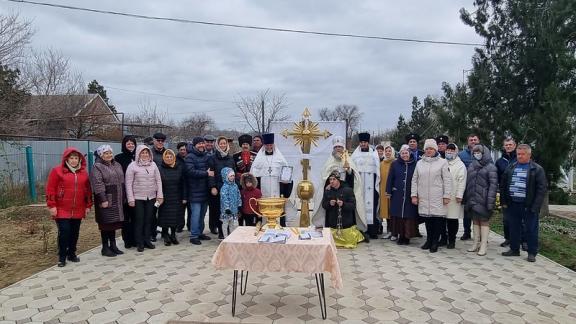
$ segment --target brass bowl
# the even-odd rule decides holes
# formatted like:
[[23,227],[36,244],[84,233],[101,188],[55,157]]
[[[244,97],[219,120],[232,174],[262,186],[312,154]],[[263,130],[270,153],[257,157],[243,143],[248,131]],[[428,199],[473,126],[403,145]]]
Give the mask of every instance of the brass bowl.
[[[269,228],[280,228],[279,224],[277,223],[277,219],[282,216],[284,212],[284,208],[287,198],[260,198],[258,199],[254,198],[250,198],[249,203],[251,208],[253,212],[259,216],[267,218],[267,222],[266,226]],[[260,212],[255,211],[252,206],[252,200],[257,201]]]

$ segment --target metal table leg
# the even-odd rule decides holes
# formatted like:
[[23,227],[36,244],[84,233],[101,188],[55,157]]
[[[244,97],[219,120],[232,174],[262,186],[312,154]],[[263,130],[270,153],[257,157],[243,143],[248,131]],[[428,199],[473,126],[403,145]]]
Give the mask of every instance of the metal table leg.
[[315,274],[316,283],[319,297],[321,314],[324,321],[327,317],[326,300],[324,281],[324,277],[323,273],[318,273],[320,274]]
[[[240,288],[240,291],[241,295],[244,295],[246,292],[248,277],[248,271],[245,271],[241,270]],[[244,272],[246,272],[246,277],[244,280]]]
[[[232,316],[235,316],[237,298],[238,284],[238,272],[239,270],[234,270],[233,277],[233,284],[232,305]],[[248,271],[240,270],[240,291],[241,295],[244,295],[246,292],[248,276]],[[246,276],[244,280],[244,272],[246,272]]]

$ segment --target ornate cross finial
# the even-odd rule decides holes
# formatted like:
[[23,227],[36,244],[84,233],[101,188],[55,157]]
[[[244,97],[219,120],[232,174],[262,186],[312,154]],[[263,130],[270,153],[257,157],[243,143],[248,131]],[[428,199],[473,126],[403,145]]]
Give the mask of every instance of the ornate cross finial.
[[332,135],[328,130],[321,131],[318,123],[309,121],[311,114],[307,107],[305,109],[302,115],[303,119],[300,121],[294,123],[294,127],[291,131],[286,128],[281,134],[286,138],[293,137],[296,145],[300,145],[303,153],[308,154],[310,153],[311,146],[313,143],[316,147],[318,144],[318,139],[323,136],[324,140]]

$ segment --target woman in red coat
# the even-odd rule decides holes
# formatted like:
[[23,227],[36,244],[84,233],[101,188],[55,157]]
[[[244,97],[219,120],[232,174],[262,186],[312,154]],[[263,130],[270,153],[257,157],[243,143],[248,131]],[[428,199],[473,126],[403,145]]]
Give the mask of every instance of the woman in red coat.
[[59,261],[58,266],[63,268],[66,264],[66,259],[72,262],[78,262],[80,261],[76,254],[76,249],[81,220],[85,217],[92,205],[92,194],[88,174],[86,170],[86,161],[80,150],[69,146],[64,152],[62,156],[62,163],[51,170],[46,187],[46,199],[50,214],[57,224],[58,230]]

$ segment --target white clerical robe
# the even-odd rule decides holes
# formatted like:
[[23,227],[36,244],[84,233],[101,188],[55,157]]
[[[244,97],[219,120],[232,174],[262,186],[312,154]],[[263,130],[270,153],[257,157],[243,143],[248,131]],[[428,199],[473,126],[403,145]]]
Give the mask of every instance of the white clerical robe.
[[379,191],[380,176],[379,159],[376,151],[371,148],[370,147],[368,152],[362,152],[359,146],[353,153],[351,157],[355,164],[362,180],[365,216],[366,222],[369,225],[374,224],[374,214],[375,206],[378,202],[374,200],[374,190]]
[[255,177],[260,178],[260,188],[262,193],[262,197],[268,198],[271,197],[280,197],[280,178],[283,167],[288,165],[286,160],[279,150],[276,147],[272,155],[267,155],[266,156],[264,146],[258,153],[251,167],[251,172]]

